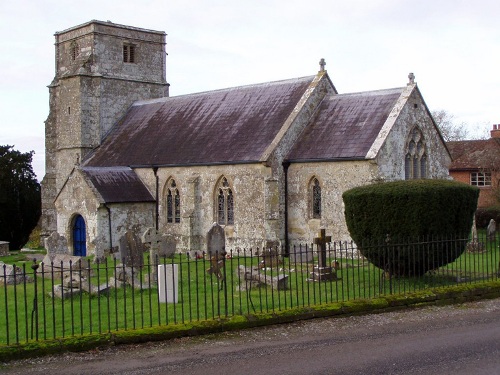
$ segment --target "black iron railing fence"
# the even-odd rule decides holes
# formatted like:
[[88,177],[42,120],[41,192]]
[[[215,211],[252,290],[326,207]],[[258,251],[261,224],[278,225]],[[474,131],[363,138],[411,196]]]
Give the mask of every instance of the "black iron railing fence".
[[[328,244],[326,251],[326,263],[318,267],[318,248],[314,245],[293,247],[285,254],[283,249],[233,251],[223,254],[176,255],[172,258],[157,258],[152,265],[146,253],[143,267],[128,267],[112,258],[97,263],[85,258],[80,262],[24,263],[16,266],[0,264],[0,344],[12,345],[23,342],[175,324],[247,314],[277,311],[300,307],[359,299],[367,299],[390,294],[403,294],[433,287],[482,282],[499,278],[499,238],[482,238],[472,242],[468,239],[447,237],[406,241],[389,241],[364,247],[363,254],[367,249],[377,250],[380,255],[377,267],[367,260],[353,243],[335,242]],[[436,249],[450,262],[435,268],[437,256]],[[467,245],[463,253],[457,254],[457,246]]]

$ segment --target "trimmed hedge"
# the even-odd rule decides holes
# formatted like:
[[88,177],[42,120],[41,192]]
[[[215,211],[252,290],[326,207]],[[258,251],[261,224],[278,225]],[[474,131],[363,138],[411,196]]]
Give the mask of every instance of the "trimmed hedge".
[[[466,241],[453,241],[439,245],[434,242],[429,243],[429,239],[453,236],[449,238],[467,238],[470,232],[479,194],[479,188],[458,182],[447,180],[405,180],[358,187],[344,192],[345,218],[351,236],[364,256],[376,266],[396,275],[419,275],[453,261],[465,250]],[[416,242],[427,242],[421,246],[409,246],[404,243]]]

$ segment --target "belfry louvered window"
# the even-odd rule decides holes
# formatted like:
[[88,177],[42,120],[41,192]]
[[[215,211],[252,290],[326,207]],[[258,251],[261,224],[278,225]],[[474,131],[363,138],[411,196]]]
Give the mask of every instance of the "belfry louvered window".
[[130,63],[135,63],[135,46],[131,44],[124,44],[123,47],[123,62]]

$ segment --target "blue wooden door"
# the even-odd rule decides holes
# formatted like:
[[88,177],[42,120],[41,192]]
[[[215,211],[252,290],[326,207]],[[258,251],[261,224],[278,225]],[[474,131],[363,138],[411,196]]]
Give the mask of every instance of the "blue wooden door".
[[73,229],[73,240],[74,256],[86,256],[86,231],[85,222],[82,216],[78,215],[75,219]]

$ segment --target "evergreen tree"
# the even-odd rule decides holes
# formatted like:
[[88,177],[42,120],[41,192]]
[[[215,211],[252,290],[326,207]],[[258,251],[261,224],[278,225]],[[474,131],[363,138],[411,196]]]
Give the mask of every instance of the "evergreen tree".
[[37,224],[41,214],[41,190],[31,165],[34,152],[22,153],[13,149],[13,146],[5,145],[0,145],[0,240],[10,242],[10,249],[20,249],[28,240],[30,233]]

